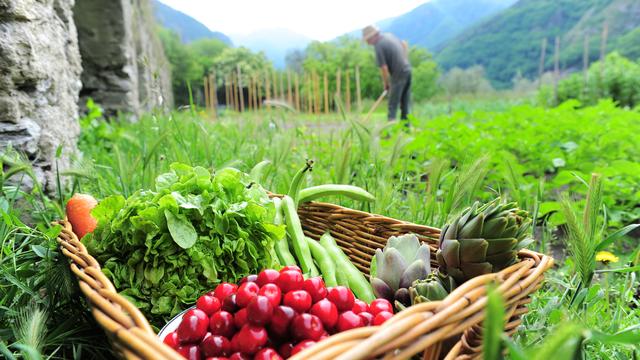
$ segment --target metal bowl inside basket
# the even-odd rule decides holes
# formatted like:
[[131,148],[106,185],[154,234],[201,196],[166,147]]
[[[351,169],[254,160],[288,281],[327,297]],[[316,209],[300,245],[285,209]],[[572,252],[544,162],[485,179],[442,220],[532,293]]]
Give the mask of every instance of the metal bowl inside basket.
[[164,338],[170,333],[176,330],[181,322],[182,320],[183,315],[188,311],[195,308],[195,306],[193,306],[183,311],[177,315],[172,319],[162,328],[158,334],[159,339],[164,342]]

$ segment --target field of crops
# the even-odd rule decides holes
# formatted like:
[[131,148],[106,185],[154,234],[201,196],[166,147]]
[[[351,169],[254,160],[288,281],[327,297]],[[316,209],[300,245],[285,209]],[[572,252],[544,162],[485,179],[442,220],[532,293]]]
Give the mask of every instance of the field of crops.
[[[103,120],[97,107],[81,120],[82,130],[79,146],[82,152],[73,169],[59,174],[61,183],[68,182],[69,190],[47,197],[38,189],[24,194],[5,181],[9,176],[29,178],[29,168],[17,157],[5,155],[0,204],[4,221],[0,231],[3,246],[0,262],[2,272],[0,306],[1,319],[16,318],[20,320],[0,324],[0,353],[11,359],[20,351],[38,359],[40,353],[55,357],[76,356],[109,357],[89,312],[85,309],[66,264],[57,251],[54,239],[58,229],[47,225],[62,214],[63,204],[74,192],[90,193],[99,199],[116,194],[128,197],[140,189],[152,189],[157,176],[169,170],[170,164],[177,162],[213,169],[232,167],[248,172],[262,160],[270,160],[262,185],[273,192],[286,193],[291,179],[308,158],[316,161],[312,172],[304,178],[305,185],[329,183],[358,185],[376,196],[375,203],[366,204],[338,196],[330,200],[343,206],[441,228],[446,221],[477,200],[487,201],[500,194],[515,201],[535,217],[533,250],[554,255],[558,264],[549,272],[545,286],[535,295],[517,337],[505,341],[511,359],[578,359],[628,359],[640,357],[640,248],[633,224],[640,216],[640,110],[623,109],[606,100],[588,108],[570,101],[556,108],[542,108],[523,101],[483,102],[425,105],[417,108],[410,127],[383,121],[381,112],[366,124],[356,115],[301,116],[280,108],[253,114],[228,113],[216,120],[194,109],[168,115],[149,114],[136,123]],[[40,290],[46,293],[35,307],[29,299]],[[18,218],[29,218],[26,225]]]

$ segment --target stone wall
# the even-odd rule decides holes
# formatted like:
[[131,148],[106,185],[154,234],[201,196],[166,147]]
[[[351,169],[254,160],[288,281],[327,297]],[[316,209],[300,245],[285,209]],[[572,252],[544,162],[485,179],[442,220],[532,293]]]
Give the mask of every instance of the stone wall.
[[61,145],[63,156],[57,161],[60,172],[70,167],[79,134],[78,111],[90,96],[105,109],[105,114],[111,116],[119,112],[138,116],[143,112],[159,107],[168,108],[173,104],[169,66],[154,28],[150,0],[0,0],[0,155],[10,146],[25,154],[32,162],[39,181],[49,190],[54,189],[56,151]]
[[168,62],[165,57],[160,43],[153,29],[154,23],[148,0],[83,0],[77,2],[73,13],[77,25],[83,69],[82,77],[81,104],[85,103],[86,99],[90,97],[105,110],[106,115],[112,116],[120,112],[136,115],[154,108],[172,106],[171,85]]
[[24,0],[0,0],[0,152],[10,146],[26,154],[34,164],[35,171],[41,183],[52,188],[55,172],[54,166],[56,149],[61,145],[64,156],[57,162],[61,169],[68,167],[70,155],[76,151],[76,143],[79,132],[77,99],[81,85],[80,80],[81,64],[75,27],[72,14],[73,0],[50,0],[46,1]]

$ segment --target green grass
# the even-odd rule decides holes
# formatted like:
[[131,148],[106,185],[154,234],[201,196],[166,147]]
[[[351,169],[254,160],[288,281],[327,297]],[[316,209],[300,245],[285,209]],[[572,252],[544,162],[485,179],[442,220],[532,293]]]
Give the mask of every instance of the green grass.
[[[618,234],[604,245],[621,258],[616,264],[593,264],[591,254],[578,258],[564,253],[568,212],[581,213],[587,202],[591,220],[577,225],[579,229],[596,230],[600,240],[640,217],[640,195],[636,184],[640,183],[638,140],[638,111],[618,109],[606,101],[594,107],[577,109],[571,103],[551,110],[535,107],[529,101],[513,100],[499,101],[454,101],[450,109],[447,103],[426,104],[415,109],[411,128],[385,122],[382,107],[366,125],[355,115],[341,116],[334,114],[318,116],[296,114],[280,109],[253,114],[226,114],[216,121],[189,111],[169,115],[149,114],[136,123],[102,120],[97,110],[82,121],[82,132],[79,145],[84,157],[76,162],[74,168],[61,174],[63,180],[68,180],[71,191],[90,193],[99,198],[114,194],[128,195],[141,188],[151,188],[156,176],[168,170],[170,164],[175,161],[217,169],[230,165],[247,172],[256,164],[267,159],[273,164],[265,169],[263,187],[284,194],[293,175],[307,159],[315,159],[314,171],[304,178],[305,185],[328,183],[346,183],[361,186],[377,196],[375,204],[363,204],[344,198],[329,199],[344,206],[424,224],[441,227],[448,218],[476,200],[487,200],[499,193],[516,200],[539,219],[535,228],[537,240],[532,249],[555,254],[559,266],[550,271],[547,283],[535,296],[515,342],[500,342],[512,349],[513,358],[532,349],[541,349],[552,355],[574,343],[587,358],[628,359],[638,355],[638,347],[629,344],[638,334],[640,319],[639,300],[634,295],[639,285],[635,268],[629,266],[637,256],[637,239]],[[589,189],[585,184],[593,172],[601,172],[603,181],[602,198],[604,209],[586,200]],[[592,273],[590,287],[581,282],[585,258]],[[41,208],[47,200],[27,202]],[[494,344],[501,334],[495,334],[490,340]]]

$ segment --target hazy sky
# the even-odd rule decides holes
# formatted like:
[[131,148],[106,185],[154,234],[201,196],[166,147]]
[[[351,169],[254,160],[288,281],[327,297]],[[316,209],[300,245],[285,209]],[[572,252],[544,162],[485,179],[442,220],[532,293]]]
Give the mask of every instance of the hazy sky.
[[237,0],[216,1],[212,0],[159,0],[162,2],[193,17],[215,31],[220,31],[226,34],[246,34],[260,29],[279,28],[286,28],[316,40],[330,40],[342,34],[365,26],[372,22],[402,14],[416,7],[428,0],[331,0],[315,1],[293,0],[253,0],[249,1]]

